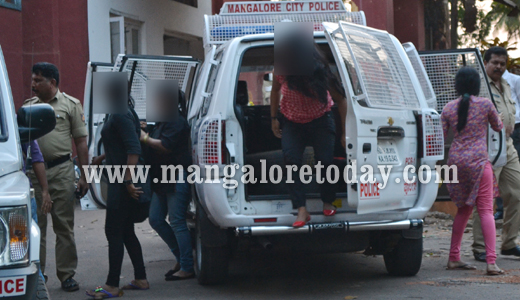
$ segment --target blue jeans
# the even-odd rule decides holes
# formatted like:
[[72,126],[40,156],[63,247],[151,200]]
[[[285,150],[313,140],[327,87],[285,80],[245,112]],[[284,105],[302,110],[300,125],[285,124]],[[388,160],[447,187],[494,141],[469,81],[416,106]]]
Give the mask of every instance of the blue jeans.
[[[294,209],[306,206],[306,189],[300,178],[300,169],[303,164],[303,156],[306,146],[313,146],[315,161],[319,161],[323,165],[325,171],[333,162],[335,139],[335,124],[332,114],[329,112],[323,116],[306,123],[295,123],[282,116],[282,123],[281,128],[283,131],[281,141],[285,165],[297,165],[297,171],[292,171],[292,178],[294,182],[287,185]],[[336,193],[334,185],[325,180],[321,185],[319,183],[321,198],[324,203],[332,203],[335,201]]]
[[[153,193],[150,207],[149,222],[152,227],[166,243],[173,253],[182,270],[190,273],[194,272],[194,263],[193,259],[191,237],[186,220],[186,214],[191,194],[190,185],[185,180],[185,183],[175,183],[175,192],[164,194]],[[169,215],[169,225],[166,221],[166,215]]]

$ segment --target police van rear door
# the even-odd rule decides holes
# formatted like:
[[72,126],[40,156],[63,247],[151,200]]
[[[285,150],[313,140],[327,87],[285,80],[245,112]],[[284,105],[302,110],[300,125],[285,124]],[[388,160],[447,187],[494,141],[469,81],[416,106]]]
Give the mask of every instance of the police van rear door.
[[[356,208],[358,214],[388,211],[413,207],[418,197],[419,188],[417,173],[410,170],[405,182],[403,175],[406,166],[411,165],[417,168],[425,159],[426,153],[420,156],[419,151],[422,147],[419,139],[424,133],[416,122],[427,122],[422,127],[431,131],[429,135],[438,144],[442,144],[442,131],[438,114],[434,110],[429,109],[412,66],[398,40],[386,32],[344,22],[338,24],[324,23],[327,39],[333,51],[347,95],[348,110],[346,122],[347,154],[347,163],[356,174],[347,178],[352,180],[348,187],[348,205]],[[430,161],[438,157],[440,151],[432,151],[427,154]],[[426,117],[416,119],[416,113]],[[373,169],[373,179],[369,174]]]
[[[113,72],[113,64],[107,63],[89,62],[87,66],[87,70],[84,97],[84,110],[85,120],[88,132],[87,142],[89,154],[89,163],[93,157],[101,155],[103,153],[103,149],[100,144],[101,135],[100,134],[105,118],[105,114],[93,114],[94,100],[93,102],[94,93],[93,74],[97,72]],[[105,207],[106,203],[101,196],[101,183],[89,183],[89,191],[86,196],[81,199],[81,206],[83,210],[91,210]]]
[[[179,85],[179,89],[185,93],[187,103],[192,89],[192,84],[197,73],[200,62],[192,57],[178,56],[159,56],[137,55],[129,55],[119,54],[114,65],[104,65],[101,69],[99,64],[94,69],[90,63],[89,68],[90,76],[87,72],[87,82],[85,98],[90,100],[88,105],[89,109],[85,111],[89,126],[89,149],[93,149],[89,153],[91,157],[100,155],[104,152],[100,134],[105,115],[97,115],[91,113],[95,104],[92,100],[92,96],[93,92],[96,87],[92,86],[92,74],[101,71],[126,72],[128,73],[130,88],[130,95],[133,99],[135,103],[134,109],[141,120],[146,120],[146,88],[148,80],[177,80]],[[97,205],[102,207],[106,207],[106,178],[102,176],[100,184],[91,184],[90,195]],[[87,96],[87,91],[91,93]]]
[[[419,52],[419,56],[429,78],[437,99],[436,109],[440,114],[444,107],[448,102],[458,98],[457,94],[454,87],[454,79],[457,72],[461,67],[466,66],[473,67],[480,73],[481,79],[481,88],[479,96],[490,99],[494,102],[493,97],[480,53],[479,49],[455,49],[453,50],[427,51]],[[507,158],[505,132],[504,128],[501,132],[495,132],[489,126],[488,133],[488,150],[489,158],[495,168],[506,164]],[[448,135],[445,145],[446,160],[453,136]],[[440,189],[445,191],[439,197],[448,198],[447,191],[443,188]]]

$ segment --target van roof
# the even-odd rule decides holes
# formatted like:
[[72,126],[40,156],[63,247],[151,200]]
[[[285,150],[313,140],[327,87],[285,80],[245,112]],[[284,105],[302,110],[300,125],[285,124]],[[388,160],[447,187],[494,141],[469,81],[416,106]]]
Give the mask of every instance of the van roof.
[[366,26],[366,19],[363,12],[348,12],[341,0],[301,0],[299,1],[291,1],[281,2],[277,1],[247,2],[226,2],[222,8],[219,15],[204,15],[205,28],[203,39],[204,39],[204,47],[207,51],[214,45],[220,45],[234,38],[243,36],[270,33],[274,33],[274,24],[278,22],[309,22],[314,23],[314,32],[323,32],[322,22],[335,22],[344,21]]

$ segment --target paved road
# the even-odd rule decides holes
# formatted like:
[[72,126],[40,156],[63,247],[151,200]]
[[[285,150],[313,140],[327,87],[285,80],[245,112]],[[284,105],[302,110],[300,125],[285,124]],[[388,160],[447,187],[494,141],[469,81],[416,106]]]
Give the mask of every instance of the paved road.
[[[450,234],[449,221],[440,220],[437,224],[427,225],[425,235],[425,250],[422,269],[417,276],[406,278],[395,278],[387,275],[382,257],[367,257],[361,254],[310,255],[294,255],[256,251],[241,255],[231,264],[229,283],[221,286],[206,287],[198,285],[196,280],[177,282],[165,282],[162,275],[174,264],[173,257],[157,234],[151,229],[147,222],[137,225],[137,233],[142,243],[151,289],[147,291],[130,291],[125,293],[124,299],[268,299],[313,299],[460,299],[464,298],[497,299],[516,299],[519,292],[518,285],[520,281],[520,259],[501,257],[496,262],[507,271],[507,275],[500,277],[484,276],[485,264],[478,263],[479,271],[446,271],[444,268],[447,261]],[[67,293],[62,291],[54,274],[54,250],[49,247],[48,258],[49,292],[53,300],[66,299],[88,299],[84,294],[84,290],[104,283],[107,272],[107,244],[103,230],[104,218],[104,211],[76,211],[76,237],[80,260],[76,278],[81,284],[81,292]],[[121,283],[124,284],[132,279],[133,270],[128,255],[124,261]],[[470,243],[471,233],[466,233],[463,252],[467,260],[473,262],[470,251]],[[49,232],[48,245],[52,245],[55,240],[54,234]]]

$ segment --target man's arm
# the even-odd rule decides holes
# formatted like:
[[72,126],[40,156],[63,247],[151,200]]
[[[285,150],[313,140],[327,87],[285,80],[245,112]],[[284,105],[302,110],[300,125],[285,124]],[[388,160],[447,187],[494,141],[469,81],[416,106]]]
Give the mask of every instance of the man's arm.
[[80,168],[81,176],[80,180],[78,182],[78,189],[82,198],[87,193],[88,189],[88,184],[86,183],[86,179],[83,167],[88,165],[88,152],[86,135],[82,137],[74,138],[74,142],[76,147],[77,153],[77,157],[78,167]]
[[46,176],[45,166],[43,162],[34,162],[32,165],[33,170],[42,190],[42,205],[41,210],[43,214],[48,214],[51,210],[52,206],[52,202],[50,196],[48,188],[48,184]]
[[160,152],[165,154],[173,152],[169,149],[165,148],[161,140],[160,139],[156,139],[149,137],[149,134],[145,132],[141,129],[141,133],[140,140],[143,143]]

